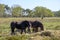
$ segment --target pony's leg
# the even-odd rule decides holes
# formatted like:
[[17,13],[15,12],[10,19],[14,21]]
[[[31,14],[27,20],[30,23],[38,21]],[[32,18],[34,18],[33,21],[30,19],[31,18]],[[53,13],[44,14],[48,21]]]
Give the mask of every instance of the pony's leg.
[[38,27],[36,27],[35,30],[35,32],[38,32]]
[[11,28],[11,35],[15,35],[14,29],[16,28],[12,27]]
[[35,32],[35,28],[33,26],[32,31]]
[[23,33],[23,29],[21,29],[21,35]]
[[23,29],[25,33],[26,33],[26,29]]
[[44,30],[44,28],[42,24],[40,28],[43,32]]
[[31,33],[30,28],[29,26],[28,29],[28,33]]

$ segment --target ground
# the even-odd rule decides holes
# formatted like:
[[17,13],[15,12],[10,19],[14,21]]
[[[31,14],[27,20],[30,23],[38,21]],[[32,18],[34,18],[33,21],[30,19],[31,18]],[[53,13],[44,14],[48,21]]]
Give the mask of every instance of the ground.
[[[44,18],[44,19],[41,19],[41,18],[30,18],[28,17],[28,18],[26,18],[24,17],[24,18],[0,18],[0,40],[20,40],[21,39],[21,40],[60,40],[60,18],[59,17],[53,17],[52,19],[50,16],[49,18]],[[20,22],[24,20],[29,20],[29,21],[31,20],[31,21],[38,20],[38,21],[41,21],[43,24],[44,25],[44,32],[47,31],[51,32],[51,33],[53,36],[50,37],[49,36],[41,36],[40,34],[43,32],[38,32],[38,33],[31,33],[31,34],[28,34],[28,33],[24,34],[21,35],[21,34],[17,33],[17,35],[14,35],[12,36],[10,35],[11,31],[10,31],[10,23],[11,21],[17,21]],[[53,37],[54,36],[54,37]]]

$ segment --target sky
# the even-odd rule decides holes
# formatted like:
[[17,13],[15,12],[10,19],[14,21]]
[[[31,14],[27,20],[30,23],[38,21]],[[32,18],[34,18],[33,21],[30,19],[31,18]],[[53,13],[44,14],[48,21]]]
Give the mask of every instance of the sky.
[[37,6],[42,6],[47,8],[53,11],[57,11],[60,10],[60,0],[0,0],[0,4],[4,4],[10,6],[10,7],[14,5],[20,5],[22,8],[27,9],[27,8],[32,9],[36,7]]

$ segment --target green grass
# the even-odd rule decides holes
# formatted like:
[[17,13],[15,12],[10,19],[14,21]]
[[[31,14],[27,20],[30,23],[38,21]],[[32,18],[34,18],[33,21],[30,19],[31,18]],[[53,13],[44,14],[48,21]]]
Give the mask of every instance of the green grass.
[[[0,18],[0,40],[30,40],[31,39],[32,40],[36,40],[37,38],[43,40],[60,40],[60,38],[58,37],[60,37],[59,33],[60,35],[60,18],[56,17],[58,18],[55,17],[51,18],[44,18],[43,20],[40,18],[27,18],[23,17],[25,18]],[[44,26],[44,30],[47,31],[45,30],[49,30],[53,33],[51,34],[54,34],[54,37],[53,37],[40,36],[40,34],[38,33],[36,34],[32,33],[28,35],[24,34],[25,35],[18,35],[20,34],[13,36],[11,36],[10,33],[11,33],[10,28],[10,22],[13,21],[19,21],[17,22],[22,21],[24,20],[30,20],[28,21],[32,20],[31,21],[37,20],[42,22]],[[34,38],[31,38],[32,37]],[[23,39],[21,39],[21,38],[22,38]]]

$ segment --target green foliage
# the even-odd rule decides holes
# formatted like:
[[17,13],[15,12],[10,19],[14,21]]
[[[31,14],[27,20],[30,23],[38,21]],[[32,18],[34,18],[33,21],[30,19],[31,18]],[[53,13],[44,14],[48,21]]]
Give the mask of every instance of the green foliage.
[[10,8],[9,6],[4,4],[0,4],[0,17],[12,17],[10,16],[15,17],[41,17],[43,19],[45,17],[51,17],[55,16],[56,17],[60,17],[60,10],[56,11],[53,11],[53,12],[49,9],[45,7],[40,6],[36,6],[35,8],[31,10],[29,9],[25,9],[18,5],[15,5]]
[[33,12],[29,15],[32,15],[34,17],[42,17],[42,19],[45,17],[50,17],[54,16],[53,12],[49,9],[48,9],[44,7],[38,6],[34,8],[35,9],[31,11]]
[[26,10],[23,10],[23,16],[30,16],[30,15],[32,11],[33,10],[28,9],[24,9]]
[[59,11],[55,11],[53,12],[56,17],[60,17],[60,9]]
[[19,6],[14,6],[16,7],[12,7],[12,16],[14,17],[18,17],[22,15],[22,8]]
[[18,5],[11,6],[11,9],[8,5],[2,4],[0,4],[0,17],[12,17],[10,16],[15,17],[41,17],[43,19],[45,17],[55,17],[53,16],[58,17],[60,17],[60,10],[56,11],[55,11],[51,12],[53,11],[45,7],[41,6],[37,6],[33,9],[32,10],[28,9],[25,9]]
[[[9,11],[10,11],[10,7],[8,5],[0,4],[0,17],[9,17],[10,16]],[[7,12],[7,13],[6,14],[6,12]]]
[[5,5],[6,10],[9,10],[11,8],[7,5]]
[[4,11],[5,7],[4,9],[5,5],[4,4],[0,4],[0,17],[3,17],[5,10]]

